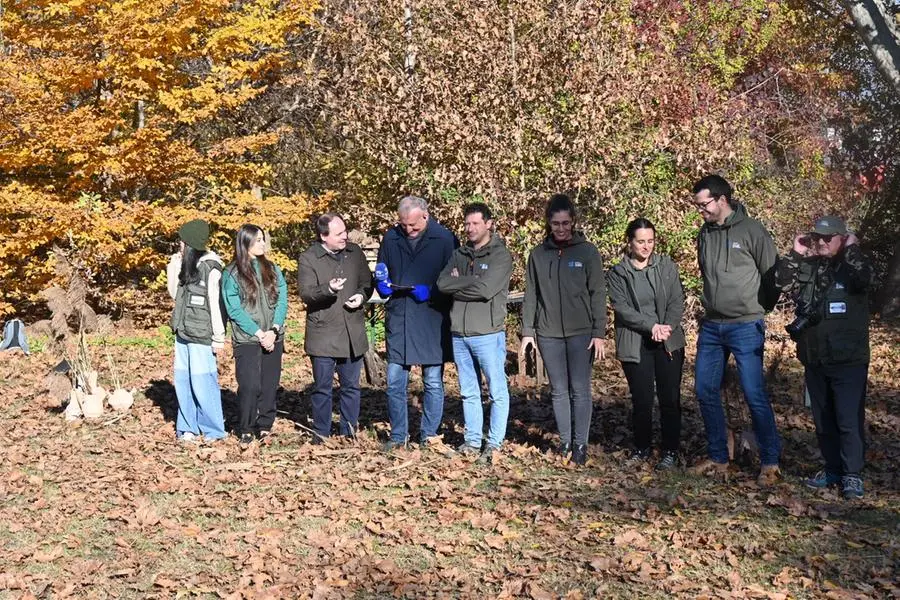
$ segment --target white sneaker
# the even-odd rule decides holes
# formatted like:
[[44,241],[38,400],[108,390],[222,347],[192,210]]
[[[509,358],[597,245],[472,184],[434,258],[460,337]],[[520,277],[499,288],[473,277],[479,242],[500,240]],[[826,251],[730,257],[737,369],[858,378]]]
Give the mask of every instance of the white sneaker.
[[185,432],[177,437],[178,441],[184,443],[198,443],[201,441],[199,436],[191,432]]

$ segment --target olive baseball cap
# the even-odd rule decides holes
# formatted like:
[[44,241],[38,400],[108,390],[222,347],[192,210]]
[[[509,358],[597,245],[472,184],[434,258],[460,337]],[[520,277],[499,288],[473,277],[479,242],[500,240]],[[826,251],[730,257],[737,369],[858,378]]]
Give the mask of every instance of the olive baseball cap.
[[816,220],[812,232],[821,235],[847,235],[847,230],[846,223],[839,216],[827,215]]

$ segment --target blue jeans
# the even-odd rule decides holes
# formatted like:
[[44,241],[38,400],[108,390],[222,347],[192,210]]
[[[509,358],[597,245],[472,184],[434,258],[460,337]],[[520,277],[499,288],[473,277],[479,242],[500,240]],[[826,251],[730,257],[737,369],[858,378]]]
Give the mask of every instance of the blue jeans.
[[225,438],[224,421],[220,388],[218,383],[216,361],[211,346],[186,342],[176,337],[174,365],[174,385],[178,402],[178,408],[176,420],[176,433],[179,437],[185,433],[201,435],[210,440]]
[[340,420],[339,433],[347,437],[356,433],[360,409],[360,388],[359,383],[363,358],[336,358],[311,356],[314,383],[311,397],[313,428],[320,437],[329,437],[331,432],[333,399],[333,383],[335,371],[337,371],[340,384]]
[[728,354],[734,355],[742,389],[748,406],[760,451],[760,461],[763,466],[778,465],[781,452],[781,445],[771,405],[767,396],[763,366],[765,326],[762,320],[743,323],[719,323],[704,321],[699,332],[696,361],[695,390],[706,430],[708,458],[718,463],[727,463],[729,459],[727,444],[727,431],[720,391]]
[[481,384],[478,370],[484,373],[488,383],[491,401],[490,425],[487,440],[488,445],[499,448],[505,436],[509,409],[509,395],[505,370],[506,352],[506,337],[504,331],[491,334],[470,336],[459,336],[454,334],[452,339],[454,356],[458,374],[465,426],[465,443],[470,446],[480,448],[482,443],[483,427],[483,410],[481,398]]
[[[387,386],[388,413],[391,424],[391,441],[405,443],[408,438],[408,414],[407,389],[411,365],[388,363],[386,371]],[[422,372],[424,388],[423,409],[421,424],[420,440],[424,441],[428,438],[436,435],[442,419],[444,402],[443,375],[443,364],[436,365],[422,365]]]

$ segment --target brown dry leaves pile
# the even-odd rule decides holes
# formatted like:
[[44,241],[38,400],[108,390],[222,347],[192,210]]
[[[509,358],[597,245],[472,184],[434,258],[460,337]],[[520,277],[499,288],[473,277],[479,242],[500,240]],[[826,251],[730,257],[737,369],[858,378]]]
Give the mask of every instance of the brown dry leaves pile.
[[[799,390],[797,362],[787,357],[772,382],[773,397],[785,443],[785,481],[772,489],[757,489],[752,465],[736,470],[727,484],[684,473],[662,475],[623,467],[630,409],[619,367],[608,360],[596,377],[597,391],[590,463],[577,470],[545,453],[553,428],[549,403],[526,391],[514,391],[507,448],[492,467],[478,467],[462,458],[448,459],[428,449],[380,454],[372,432],[384,429],[384,397],[378,390],[365,390],[363,423],[368,428],[357,444],[334,442],[312,447],[288,417],[307,422],[309,401],[299,393],[310,381],[306,360],[295,346],[286,354],[282,412],[272,445],[241,451],[233,439],[213,446],[179,446],[173,440],[170,348],[119,347],[124,383],[143,391],[131,412],[120,420],[66,424],[40,383],[54,362],[46,352],[27,357],[0,352],[0,386],[5,432],[0,461],[0,597],[233,598],[456,597],[590,598],[595,597],[835,598],[896,597],[900,543],[897,462],[900,457],[898,330],[879,327],[874,334],[866,500],[850,505],[831,492],[815,493],[797,485],[817,464],[812,420],[797,400]],[[693,459],[702,451],[702,430],[691,392],[690,366],[685,379],[685,450]],[[461,418],[452,373],[448,373],[447,442],[458,441]],[[225,390],[234,390],[231,366],[226,364],[222,379]]]

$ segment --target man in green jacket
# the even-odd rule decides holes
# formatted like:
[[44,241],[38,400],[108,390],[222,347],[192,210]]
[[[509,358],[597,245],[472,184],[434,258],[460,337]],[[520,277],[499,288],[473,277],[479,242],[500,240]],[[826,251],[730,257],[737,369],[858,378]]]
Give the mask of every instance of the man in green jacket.
[[765,334],[764,313],[773,308],[778,296],[774,281],[774,267],[777,255],[772,237],[760,222],[748,216],[743,206],[732,199],[733,188],[724,178],[710,174],[697,182],[693,188],[694,204],[705,221],[698,236],[698,257],[703,283],[701,301],[704,311],[697,342],[695,389],[706,429],[708,459],[697,466],[696,471],[724,473],[728,467],[727,432],[720,391],[728,355],[734,355],[740,375],[741,385],[751,414],[754,430],[759,444],[761,467],[758,483],[765,486],[773,483],[780,475],[779,465],[781,446],[772,408],[767,394],[763,366]]
[[811,401],[817,436],[825,467],[806,482],[809,487],[820,488],[840,485],[845,498],[854,499],[863,497],[863,483],[860,473],[864,465],[864,405],[870,356],[868,330],[869,318],[868,291],[875,277],[871,263],[859,248],[857,237],[848,231],[845,222],[838,216],[825,216],[816,221],[811,232],[796,235],[791,253],[779,259],[776,272],[778,285],[795,298],[797,319],[786,327],[797,344],[798,357],[805,368],[805,382]]
[[[464,211],[467,243],[454,251],[437,281],[438,289],[453,298],[450,316],[454,359],[457,367],[465,424],[465,439],[458,452],[465,454],[480,454],[479,462],[490,463],[494,452],[499,450],[505,435],[509,409],[509,395],[505,371],[506,351],[505,321],[509,281],[512,271],[512,258],[503,241],[494,233],[491,211],[484,203],[477,202],[467,205]],[[482,452],[483,416],[479,370],[486,375],[492,400],[489,434]]]
[[304,348],[311,361],[314,381],[311,396],[313,428],[317,435],[313,439],[313,443],[319,443],[331,434],[333,385],[335,370],[340,382],[340,435],[355,437],[360,409],[360,390],[359,383],[363,357],[368,349],[365,315],[365,302],[371,295],[373,287],[372,275],[362,249],[358,245],[348,241],[347,229],[344,220],[335,213],[326,213],[316,218],[317,239],[298,259],[298,282],[300,295],[306,306],[306,330]]

